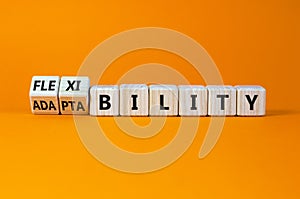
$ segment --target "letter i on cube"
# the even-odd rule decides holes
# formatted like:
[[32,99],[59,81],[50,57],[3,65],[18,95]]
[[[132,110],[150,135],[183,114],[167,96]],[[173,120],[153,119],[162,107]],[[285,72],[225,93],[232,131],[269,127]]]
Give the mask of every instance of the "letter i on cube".
[[120,115],[123,116],[147,116],[148,114],[148,86],[145,84],[124,84],[120,85]]
[[80,76],[63,76],[61,79],[59,91],[59,95],[60,109],[61,114],[88,114],[89,112],[89,92],[90,82],[88,77]]
[[204,86],[198,85],[180,85],[178,86],[179,92],[179,115],[184,116],[206,116],[207,114],[207,90]]
[[253,86],[241,85],[235,86],[213,85],[209,85],[205,87],[200,85],[160,85],[132,84],[112,85],[98,85],[90,87],[90,82],[88,77],[80,76],[63,76],[60,80],[59,76],[33,76],[29,92],[32,114],[89,114],[93,116],[171,116],[208,116],[262,116],[266,114],[266,89],[261,86]]

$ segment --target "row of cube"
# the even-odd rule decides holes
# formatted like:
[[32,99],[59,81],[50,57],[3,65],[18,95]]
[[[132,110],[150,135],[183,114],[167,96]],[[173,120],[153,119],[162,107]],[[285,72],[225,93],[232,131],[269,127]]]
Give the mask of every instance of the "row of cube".
[[158,85],[134,84],[108,85],[98,85],[90,87],[89,77],[75,76],[76,77],[64,76],[61,79],[57,76],[34,76],[31,83],[30,92],[31,109],[34,114],[89,114],[95,116],[160,116],[204,116],[208,115],[213,116],[260,116],[265,115],[266,103],[266,92],[264,88],[260,86],[225,86],[211,85],[207,86],[195,85]]

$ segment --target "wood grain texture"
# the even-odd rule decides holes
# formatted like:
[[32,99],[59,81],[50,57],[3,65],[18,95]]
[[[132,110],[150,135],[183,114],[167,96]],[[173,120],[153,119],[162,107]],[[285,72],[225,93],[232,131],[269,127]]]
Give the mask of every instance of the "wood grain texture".
[[261,86],[255,86],[257,85],[252,86],[240,85],[235,86],[235,87],[237,91],[237,115],[240,116],[262,116],[266,114],[266,89]]
[[261,86],[251,85],[223,86],[225,85],[209,85],[205,87],[200,85],[163,85],[129,84],[124,84],[120,85],[120,90],[118,85],[98,85],[90,88],[90,82],[88,77],[84,76],[63,76],[60,80],[59,76],[33,76],[29,94],[32,114],[89,114],[95,116],[149,116],[204,116],[208,115],[213,116],[262,116],[266,114],[266,89]]
[[150,116],[177,116],[178,114],[178,90],[177,86],[173,85],[150,85],[149,88],[149,93],[150,103],[149,101],[150,106],[149,108]]
[[[119,114],[119,89],[118,85],[99,85],[91,87],[90,92],[90,115],[95,116],[118,116]],[[103,103],[101,103],[101,99],[102,98]],[[101,104],[102,104],[103,107],[101,109]]]
[[59,98],[60,110],[61,114],[88,114],[89,112],[89,92],[90,82],[88,77],[82,76],[63,76],[61,79],[60,83],[59,92]]
[[236,115],[236,90],[235,88],[231,86],[226,86],[210,85],[206,87],[208,90],[208,115],[213,116],[232,116]]
[[148,114],[148,86],[145,84],[123,84],[121,85],[120,86],[120,115],[123,116],[132,116],[130,115],[139,116],[147,116]]
[[32,78],[29,95],[30,97],[31,110],[33,114],[59,114],[59,110],[58,95],[60,80],[59,76],[33,76]]
[[206,116],[207,114],[207,90],[204,86],[198,85],[180,85],[178,86],[179,94],[179,115],[182,116]]

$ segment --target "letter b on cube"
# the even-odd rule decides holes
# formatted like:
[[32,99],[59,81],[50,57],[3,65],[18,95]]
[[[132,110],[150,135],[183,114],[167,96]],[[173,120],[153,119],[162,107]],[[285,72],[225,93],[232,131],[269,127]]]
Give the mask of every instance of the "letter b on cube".
[[119,115],[119,89],[117,85],[96,85],[98,86],[93,86],[90,90],[90,115],[95,116],[115,116]]

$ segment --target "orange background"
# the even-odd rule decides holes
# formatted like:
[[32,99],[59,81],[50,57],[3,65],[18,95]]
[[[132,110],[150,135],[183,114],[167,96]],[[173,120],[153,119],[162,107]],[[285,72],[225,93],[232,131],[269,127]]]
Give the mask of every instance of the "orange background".
[[[12,1],[2,2],[0,9],[0,41],[1,63],[0,136],[0,198],[85,198],[94,196],[112,198],[300,198],[299,132],[300,106],[299,77],[299,38],[300,2],[295,0],[240,1],[236,0],[222,1],[131,1]],[[147,26],[154,26],[174,29],[192,37],[207,50],[216,63],[226,84],[262,84],[267,90],[267,116],[258,118],[243,118],[233,117],[227,118],[221,137],[213,151],[203,161],[197,158],[210,118],[201,118],[201,127],[192,146],[178,161],[166,168],[152,173],[139,175],[123,173],[111,169],[101,164],[88,153],[80,141],[75,128],[72,116],[40,116],[31,114],[28,93],[32,75],[75,75],[84,59],[95,46],[110,36],[125,30]],[[146,50],[131,53],[118,59],[108,70],[102,83],[112,83],[130,67],[141,63],[157,62],[176,67],[187,76],[192,83],[203,83],[180,58],[171,54],[154,50]],[[109,135],[112,140],[121,146],[140,151],[147,151],[160,146],[173,136],[167,132],[175,133],[178,118],[169,118],[169,124],[151,144],[140,145],[142,141],[124,136]],[[149,118],[137,118],[136,122],[142,125],[148,122]],[[102,123],[108,126],[112,122],[112,118],[104,118]],[[117,127],[111,127],[113,131],[117,131]]]

